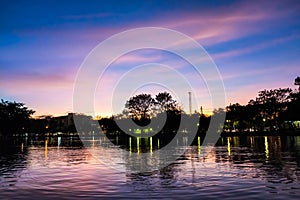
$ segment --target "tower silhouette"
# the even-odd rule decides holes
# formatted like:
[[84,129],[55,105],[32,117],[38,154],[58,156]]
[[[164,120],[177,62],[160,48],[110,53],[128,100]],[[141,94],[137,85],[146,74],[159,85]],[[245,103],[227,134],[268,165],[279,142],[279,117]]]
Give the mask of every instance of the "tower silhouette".
[[192,105],[191,92],[188,92],[189,96],[189,112],[191,116],[192,113]]

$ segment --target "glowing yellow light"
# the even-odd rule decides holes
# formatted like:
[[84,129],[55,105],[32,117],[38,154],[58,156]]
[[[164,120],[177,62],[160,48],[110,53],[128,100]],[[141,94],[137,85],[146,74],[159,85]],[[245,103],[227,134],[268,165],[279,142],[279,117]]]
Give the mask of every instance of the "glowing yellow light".
[[150,137],[150,152],[152,155],[152,137]]
[[265,148],[266,160],[270,159],[269,158],[269,150],[268,139],[265,135],[264,140],[265,138]]
[[45,153],[44,151],[45,155],[45,159],[49,158],[48,157],[48,139],[46,139],[45,142]]
[[129,146],[130,156],[132,152],[131,140],[131,137],[129,137]]
[[136,134],[141,134],[142,133],[141,129],[135,129],[134,132]]
[[228,156],[231,156],[231,148],[230,143],[230,139],[228,136],[227,140],[227,144]]
[[200,156],[201,151],[200,138],[198,135],[198,153]]
[[158,150],[160,146],[160,142],[158,138],[157,142],[158,144]]
[[139,141],[139,137],[137,137],[137,148],[138,154],[140,154]]

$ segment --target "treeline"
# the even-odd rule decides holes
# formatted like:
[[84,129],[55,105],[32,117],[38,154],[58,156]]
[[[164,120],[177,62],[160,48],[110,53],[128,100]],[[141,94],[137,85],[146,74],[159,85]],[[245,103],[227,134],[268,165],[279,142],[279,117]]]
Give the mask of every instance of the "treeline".
[[[191,115],[185,113],[182,107],[173,98],[170,93],[165,92],[161,92],[153,97],[149,94],[140,94],[130,98],[126,103],[123,113],[108,119],[106,118],[99,121],[105,132],[109,134],[112,133],[124,133],[129,132],[135,134],[139,134],[143,133],[154,132],[160,134],[173,134],[179,131],[184,132],[188,132],[192,129],[204,134],[207,130],[210,122],[210,117],[196,112]],[[138,125],[144,128],[135,128],[130,125],[132,120]],[[186,123],[182,124],[182,121],[187,122],[195,122],[193,123]],[[152,122],[157,122],[150,126],[148,125]],[[163,122],[165,123],[158,123]]]
[[266,131],[293,130],[300,127],[300,91],[294,91],[289,88],[278,88],[280,89],[268,90],[264,90],[259,92],[255,100],[250,100],[247,105],[241,105],[237,103],[230,105],[226,107],[226,120],[224,126],[224,130],[229,132],[236,131],[250,131],[259,132]]
[[[94,120],[89,116],[70,113],[65,116],[55,117],[47,116],[37,119],[30,118],[35,111],[28,108],[22,103],[12,102],[1,100],[0,105],[0,135],[7,135],[27,133],[47,133],[56,131],[74,133],[77,131],[74,121],[74,115],[80,116],[85,121],[91,121],[91,131],[96,132],[101,128],[106,134],[125,134],[129,132],[135,134],[139,134],[145,132],[155,132],[159,131],[160,134],[172,134],[179,131],[184,132],[188,132],[196,127],[198,134],[205,134],[208,129],[211,117],[202,113],[196,112],[193,114],[186,114],[183,109],[170,94],[166,92],[162,92],[153,97],[149,94],[141,94],[131,97],[126,103],[123,113],[107,118],[102,118],[99,120]],[[295,131],[296,129],[300,130],[300,90],[293,90],[289,88],[274,89],[259,91],[257,97],[249,101],[247,105],[240,105],[239,103],[231,104],[224,109],[214,110],[213,115],[226,112],[226,119],[224,125],[224,132],[261,132],[266,131],[271,132],[283,130],[288,130]],[[182,121],[194,122],[185,126],[180,126]],[[295,85],[300,85],[300,77],[295,78]],[[132,126],[132,121],[143,128],[135,128],[138,126]],[[154,121],[158,122],[162,121],[166,123],[150,123]]]
[[0,107],[0,135],[8,135],[14,133],[21,133],[29,130],[31,120],[30,119],[31,115],[35,113],[36,112],[32,110],[27,107],[26,107],[24,103],[13,102],[5,101],[1,98]]
[[[223,128],[224,132],[263,132],[294,131],[298,129],[300,130],[300,92],[289,88],[278,88],[280,89],[275,89],[259,91],[257,97],[249,101],[247,105],[240,105],[239,103],[231,104],[224,109],[217,109],[213,111],[213,116],[223,112],[226,112],[226,117]],[[205,134],[208,129],[211,117],[202,113],[196,112],[191,115],[185,113],[175,100],[173,100],[171,95],[166,92],[157,94],[153,99],[150,94],[140,94],[130,98],[127,102],[123,113],[110,118],[104,118],[99,121],[107,132],[110,133],[122,132],[118,125],[123,124],[130,124],[131,119],[137,124],[144,126],[144,129],[137,131],[161,130],[160,133],[173,133],[178,131],[183,132],[188,132],[192,128],[190,126],[198,126],[197,134]],[[166,123],[164,123],[163,127],[146,127],[153,120],[163,120],[162,113],[167,113]],[[192,124],[179,130],[180,120],[183,120],[187,121],[189,120],[197,123]],[[129,132],[135,131],[127,127]]]

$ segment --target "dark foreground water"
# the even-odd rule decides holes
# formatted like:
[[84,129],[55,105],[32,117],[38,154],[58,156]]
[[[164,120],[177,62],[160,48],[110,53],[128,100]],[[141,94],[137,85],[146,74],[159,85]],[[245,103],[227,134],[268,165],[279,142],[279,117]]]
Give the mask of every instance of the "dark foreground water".
[[[189,147],[184,156],[165,168],[149,173],[133,173],[129,168],[122,172],[109,167],[93,157],[90,151],[82,146],[79,140],[74,138],[48,138],[41,140],[37,139],[21,138],[10,141],[0,141],[0,199],[68,199],[121,198],[132,199],[136,198],[199,199],[300,199],[300,137],[290,136],[256,136],[254,137],[224,137],[220,139],[216,146],[211,149],[207,155],[201,155],[202,149],[197,143]],[[118,158],[119,148],[112,148],[105,154],[112,159]],[[146,148],[142,141],[137,141],[139,148]],[[130,146],[130,150],[140,151],[136,146]],[[126,165],[120,161],[119,166]],[[99,142],[96,138],[94,142]]]

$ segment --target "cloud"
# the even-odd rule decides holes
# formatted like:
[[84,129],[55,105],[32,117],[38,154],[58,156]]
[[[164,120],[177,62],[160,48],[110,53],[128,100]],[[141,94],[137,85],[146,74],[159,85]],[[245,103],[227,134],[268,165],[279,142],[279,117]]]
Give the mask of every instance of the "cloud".
[[244,1],[227,6],[210,9],[197,13],[188,14],[184,19],[171,20],[165,23],[166,26],[186,33],[199,42],[206,45],[213,45],[224,42],[238,39],[265,31],[272,27],[277,27],[282,24],[286,23],[286,19],[298,13],[300,9],[300,4],[294,5],[295,4],[279,1],[275,1],[271,3],[267,1],[263,1],[259,3],[255,3],[247,1]]
[[249,47],[241,48],[233,50],[220,53],[211,54],[211,56],[215,59],[223,59],[223,58],[239,56],[244,54],[248,54],[257,51],[274,46],[279,45],[282,43],[289,42],[287,41],[295,40],[300,38],[300,35],[292,35],[290,36],[278,38],[268,41],[254,45],[253,45]]
[[[59,99],[64,102],[66,98],[68,103],[59,103],[56,105],[62,112],[71,106],[72,92],[76,71],[84,58],[96,45],[112,35],[131,28],[150,26],[159,26],[177,30],[190,36],[204,46],[209,48],[222,47],[220,52],[212,54],[212,58],[221,60],[251,53],[298,39],[299,35],[292,33],[288,36],[274,39],[247,47],[232,50],[228,50],[226,42],[238,40],[248,37],[258,37],[262,34],[280,30],[284,25],[299,23],[295,16],[299,11],[300,3],[276,1],[261,1],[257,2],[247,1],[241,1],[229,5],[192,11],[187,10],[170,12],[144,19],[141,13],[141,19],[131,20],[126,20],[120,17],[121,22],[116,25],[108,20],[116,13],[98,13],[74,15],[67,15],[62,18],[72,23],[67,25],[64,23],[53,26],[37,27],[33,29],[22,28],[22,30],[14,33],[19,39],[15,44],[1,47],[0,57],[1,67],[6,69],[1,69],[0,80],[1,90],[7,95],[25,98],[45,112],[49,99],[52,103]],[[229,99],[248,99],[261,87],[268,87],[294,81],[285,79],[290,78],[299,71],[299,65],[282,65],[272,68],[263,68],[263,65],[254,60],[251,64],[262,68],[251,69],[250,64],[245,64],[246,61],[240,61],[239,65],[232,66],[228,63],[221,68],[222,75],[225,83],[229,88]],[[126,71],[126,67],[141,63],[154,62],[165,64],[184,73],[189,65],[184,61],[179,61],[170,56],[166,56],[159,53],[142,54],[127,54],[114,62]],[[101,97],[112,92],[112,87],[122,74],[113,68],[103,81],[106,86],[96,98]],[[237,85],[239,79],[249,80],[252,76],[257,78],[257,85],[252,82]],[[191,80],[198,81],[192,73],[186,72],[187,77]],[[270,76],[274,76],[274,70],[278,75],[277,80],[268,82]],[[177,41],[175,46],[184,47],[185,41]],[[153,70],[147,74],[151,76],[161,72],[158,70]],[[83,21],[90,21],[82,26]],[[108,22],[101,23],[102,18]],[[93,19],[101,19],[94,23]],[[248,88],[251,93],[247,93]]]
[[145,55],[141,54],[137,54],[131,53],[122,56],[118,58],[112,63],[117,65],[122,64],[132,64],[145,63],[154,62],[158,62],[161,60],[161,56],[158,53],[154,54],[156,53],[149,54],[149,53]]

